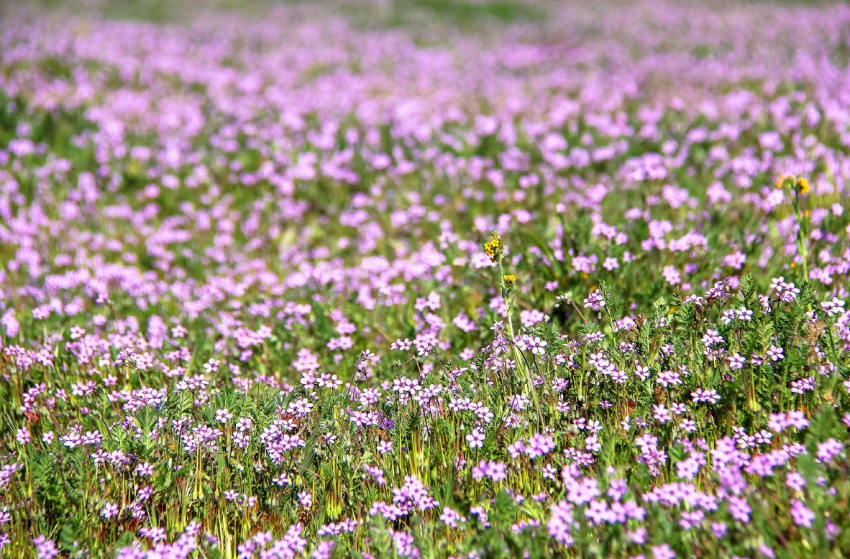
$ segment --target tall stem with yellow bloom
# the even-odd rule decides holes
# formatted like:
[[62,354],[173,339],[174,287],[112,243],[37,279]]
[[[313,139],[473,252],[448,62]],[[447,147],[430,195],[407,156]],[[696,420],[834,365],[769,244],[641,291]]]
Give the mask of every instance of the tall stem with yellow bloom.
[[511,295],[516,279],[513,274],[505,274],[504,267],[504,258],[505,254],[503,242],[498,232],[494,232],[489,241],[485,243],[484,249],[491,261],[497,264],[499,269],[499,284],[506,310],[508,331],[517,368],[527,381],[535,406],[541,427],[544,422],[540,405],[531,370],[527,365],[525,359],[516,342],[516,337],[512,322],[513,306],[515,295]]
[[798,251],[802,261],[803,280],[808,282],[809,278],[808,271],[808,253],[805,241],[807,235],[806,228],[809,212],[807,211],[801,213],[800,206],[801,197],[806,195],[810,190],[810,186],[807,178],[790,175],[781,175],[776,183],[776,187],[780,189],[785,188],[789,189],[793,192],[792,205],[794,211],[795,219],[798,225],[797,240]]

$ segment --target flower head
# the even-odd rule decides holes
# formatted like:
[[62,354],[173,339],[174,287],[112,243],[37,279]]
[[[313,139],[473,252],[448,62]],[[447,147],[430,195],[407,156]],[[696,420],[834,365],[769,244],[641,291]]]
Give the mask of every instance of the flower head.
[[775,185],[778,190],[787,187],[795,191],[801,195],[806,195],[810,190],[810,185],[807,178],[799,176],[787,174],[783,174],[778,177]]
[[484,251],[491,260],[494,263],[498,262],[503,253],[504,246],[500,234],[497,232],[493,232],[489,241],[484,244]]

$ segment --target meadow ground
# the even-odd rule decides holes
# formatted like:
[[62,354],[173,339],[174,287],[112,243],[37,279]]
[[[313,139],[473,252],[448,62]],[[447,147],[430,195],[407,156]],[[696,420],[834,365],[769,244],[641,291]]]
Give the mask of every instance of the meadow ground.
[[0,544],[7,557],[240,558],[844,557],[850,554],[848,431],[850,427],[850,206],[850,6],[825,3],[519,3],[514,0],[296,3],[243,6],[224,0],[202,13],[182,3],[109,0],[71,9],[61,2],[4,8],[0,26]]

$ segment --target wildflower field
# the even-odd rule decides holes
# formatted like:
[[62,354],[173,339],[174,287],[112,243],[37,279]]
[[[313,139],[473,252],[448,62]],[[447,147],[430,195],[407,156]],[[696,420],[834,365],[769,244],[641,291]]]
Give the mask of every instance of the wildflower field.
[[593,3],[437,0],[263,4],[247,7],[221,1],[212,9],[145,0],[131,13],[126,2],[100,0],[72,10],[57,4],[8,6],[0,14],[0,549],[5,558],[407,558],[686,557],[840,558],[850,555],[850,308],[850,4],[721,1]]

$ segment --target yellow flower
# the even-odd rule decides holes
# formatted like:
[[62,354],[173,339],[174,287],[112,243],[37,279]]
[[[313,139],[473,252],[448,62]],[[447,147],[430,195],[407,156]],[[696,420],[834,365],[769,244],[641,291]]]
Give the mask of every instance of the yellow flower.
[[511,274],[505,274],[503,277],[504,282],[507,289],[512,289],[516,280],[516,279],[515,275]]
[[784,174],[779,176],[775,184],[777,189],[781,189],[787,186],[798,192],[801,195],[806,195],[810,190],[810,185],[808,180],[804,177],[800,177],[793,175]]
[[491,260],[494,263],[498,262],[503,252],[503,244],[500,236],[498,232],[494,232],[489,241],[484,244],[484,251]]

